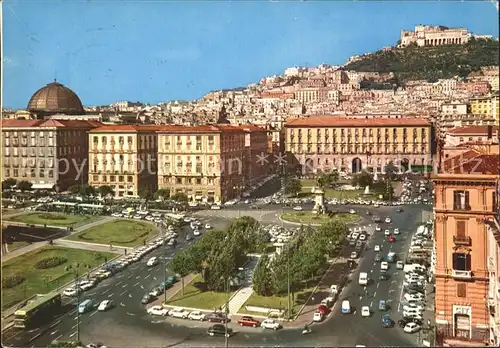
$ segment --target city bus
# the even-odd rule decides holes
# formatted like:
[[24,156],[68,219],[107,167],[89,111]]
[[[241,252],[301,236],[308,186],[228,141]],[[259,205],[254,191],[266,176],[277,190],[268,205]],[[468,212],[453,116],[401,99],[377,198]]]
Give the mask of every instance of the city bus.
[[41,323],[47,323],[52,316],[60,312],[62,304],[61,301],[61,296],[58,292],[53,292],[45,295],[40,295],[36,298],[30,301],[25,305],[14,313],[14,327],[21,329],[29,328]]

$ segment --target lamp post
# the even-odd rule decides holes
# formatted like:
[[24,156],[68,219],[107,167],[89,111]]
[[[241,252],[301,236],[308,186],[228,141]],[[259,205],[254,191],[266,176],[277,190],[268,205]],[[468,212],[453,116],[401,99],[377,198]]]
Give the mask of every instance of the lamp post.
[[229,339],[228,328],[229,305],[230,283],[230,279],[231,278],[227,277],[225,287],[227,286],[226,290],[227,294],[225,308],[225,347],[228,348]]
[[79,330],[80,320],[79,304],[80,300],[80,290],[78,282],[79,274],[79,263],[76,263],[75,266],[76,267],[70,266],[70,268],[75,270],[75,281],[76,301],[76,311],[77,315],[76,320],[76,341],[79,342],[80,340],[80,328]]

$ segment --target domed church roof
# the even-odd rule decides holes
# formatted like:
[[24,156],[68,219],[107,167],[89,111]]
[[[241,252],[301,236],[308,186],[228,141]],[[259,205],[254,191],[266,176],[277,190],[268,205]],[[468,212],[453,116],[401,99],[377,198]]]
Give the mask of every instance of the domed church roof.
[[40,116],[45,116],[57,114],[76,115],[81,115],[85,114],[83,106],[79,98],[72,90],[57,82],[52,82],[41,88],[34,93],[29,102],[27,108],[29,111]]

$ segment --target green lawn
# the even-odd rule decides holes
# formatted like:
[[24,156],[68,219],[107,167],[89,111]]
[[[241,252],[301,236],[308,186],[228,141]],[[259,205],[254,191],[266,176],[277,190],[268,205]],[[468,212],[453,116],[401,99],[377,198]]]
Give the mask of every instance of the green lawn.
[[[113,253],[104,253],[85,250],[52,246],[46,246],[9,260],[2,264],[2,279],[16,275],[19,275],[25,278],[24,282],[12,288],[6,289],[2,288],[2,310],[10,307],[36,294],[41,294],[49,292],[71,281],[75,276],[74,272],[65,269],[69,265],[74,265],[79,264],[79,270],[82,275],[90,268],[94,268],[117,255]],[[38,269],[34,266],[38,261],[52,257],[62,257],[68,260],[64,263],[56,267],[45,269]]]
[[15,216],[8,218],[8,222],[9,221],[19,222],[29,224],[45,224],[51,226],[59,226],[63,227],[81,225],[86,224],[102,219],[102,216],[79,215],[75,215],[59,213],[37,212],[35,213],[31,213],[20,215]]
[[31,244],[28,242],[11,242],[13,243],[8,243],[8,248],[9,252],[10,252],[28,245]]
[[67,239],[77,241],[122,246],[132,247],[133,246],[141,245],[146,241],[154,236],[157,232],[153,224],[147,223],[142,221],[128,220],[116,220],[95,226],[83,231],[67,237]]
[[339,213],[334,215],[334,217],[330,217],[326,214],[317,214],[310,212],[291,212],[282,214],[281,217],[284,221],[296,223],[300,223],[306,225],[310,224],[319,225],[323,224],[329,221],[335,220],[339,220],[345,223],[352,223],[358,221],[361,217],[357,214]]
[[201,275],[197,275],[190,284],[185,284],[184,295],[182,295],[182,291],[180,291],[174,296],[167,300],[166,305],[182,307],[205,309],[211,310],[223,306],[233,293],[228,294],[224,292],[202,291],[199,289],[203,287],[203,283]]
[[[253,306],[286,311],[288,307],[288,298],[286,294],[282,296],[261,296],[254,292],[250,297],[239,310],[239,313],[242,314],[267,315],[263,312],[257,312],[247,311],[244,306]],[[300,309],[306,302],[309,297],[313,291],[315,287],[314,286],[304,289],[295,293],[293,296],[291,306],[292,304],[292,315],[296,315],[299,313]]]

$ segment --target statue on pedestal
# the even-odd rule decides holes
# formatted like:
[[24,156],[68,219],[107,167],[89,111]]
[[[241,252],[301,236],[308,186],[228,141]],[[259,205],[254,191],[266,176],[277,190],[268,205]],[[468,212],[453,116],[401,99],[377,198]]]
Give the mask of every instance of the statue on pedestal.
[[315,204],[313,208],[313,212],[315,212],[319,214],[325,214],[327,210],[324,202],[324,198],[325,192],[321,188],[315,187],[312,190],[312,192],[315,196]]

